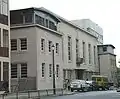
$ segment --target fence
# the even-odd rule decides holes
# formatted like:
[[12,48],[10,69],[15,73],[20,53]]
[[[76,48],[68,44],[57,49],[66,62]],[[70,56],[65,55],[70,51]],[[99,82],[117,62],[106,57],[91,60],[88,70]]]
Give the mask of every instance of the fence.
[[[54,95],[53,92],[54,89],[48,89],[44,90],[33,90],[21,92],[12,93],[6,94],[2,94],[0,95],[0,99],[41,99],[42,96],[49,96]],[[56,91],[56,95],[63,95],[64,93],[64,89],[60,88],[59,89],[55,89]]]

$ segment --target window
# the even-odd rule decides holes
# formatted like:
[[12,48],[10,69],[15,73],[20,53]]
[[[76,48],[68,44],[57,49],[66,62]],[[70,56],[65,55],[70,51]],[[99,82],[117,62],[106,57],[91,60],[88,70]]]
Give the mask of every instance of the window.
[[76,39],[76,58],[78,58],[79,54],[79,41],[80,40]]
[[3,81],[5,81],[9,79],[9,62],[3,62]]
[[72,37],[68,36],[68,58],[69,62],[71,59],[72,51],[71,47],[72,48],[71,42],[72,44],[71,38]]
[[8,30],[3,29],[3,47],[9,47],[9,37]]
[[44,26],[44,18],[40,17],[41,16],[36,15],[36,23],[41,25]]
[[96,47],[94,45],[94,63],[96,66]]
[[103,52],[106,52],[107,51],[107,47],[104,46],[103,48]]
[[49,64],[49,77],[52,77],[52,64]]
[[59,77],[59,65],[56,65],[56,77]]
[[59,53],[59,43],[56,43],[56,53]]
[[29,14],[25,14],[25,23],[32,23],[32,14],[28,13]]
[[45,77],[45,63],[42,63],[42,77]]
[[2,0],[2,14],[7,15],[8,15],[8,0]]
[[27,63],[22,63],[21,66],[21,78],[27,78]]
[[92,59],[91,54],[91,44],[88,44],[88,50],[89,60],[89,64],[91,64],[91,57]]
[[45,24],[45,25],[48,29],[48,19],[46,19]]
[[17,78],[17,64],[11,64],[11,78]]
[[17,50],[17,39],[12,39],[11,42],[11,51]]
[[54,23],[55,22],[49,21],[49,28],[53,30],[57,30],[57,28]]
[[49,52],[51,52],[52,48],[52,41],[47,42],[49,43]]
[[27,39],[26,38],[22,38],[20,39],[21,43],[21,50],[27,50]]
[[41,39],[41,50],[44,51],[45,51],[45,39]]
[[84,59],[86,59],[85,54],[85,42],[82,42],[83,48],[83,58],[84,64],[86,60]]

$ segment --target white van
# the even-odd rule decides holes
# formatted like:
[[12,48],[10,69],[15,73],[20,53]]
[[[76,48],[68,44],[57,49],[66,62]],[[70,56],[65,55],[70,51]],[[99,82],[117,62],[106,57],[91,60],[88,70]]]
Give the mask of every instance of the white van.
[[83,80],[73,80],[70,85],[71,92],[73,92],[74,90],[81,91],[85,91],[83,92],[88,91],[90,85],[85,82],[87,81]]

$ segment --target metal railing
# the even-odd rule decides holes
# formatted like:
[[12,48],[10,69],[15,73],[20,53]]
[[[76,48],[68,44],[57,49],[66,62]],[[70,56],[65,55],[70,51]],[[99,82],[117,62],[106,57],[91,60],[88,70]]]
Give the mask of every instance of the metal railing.
[[40,99],[42,98],[40,97],[48,96],[59,95],[63,95],[64,93],[64,89],[62,88],[59,88],[55,89],[56,90],[56,94],[55,95],[53,91],[55,90],[53,89],[49,89],[41,90],[34,90],[24,91],[12,93],[5,94],[5,93],[0,95],[0,99],[37,99],[35,98]]

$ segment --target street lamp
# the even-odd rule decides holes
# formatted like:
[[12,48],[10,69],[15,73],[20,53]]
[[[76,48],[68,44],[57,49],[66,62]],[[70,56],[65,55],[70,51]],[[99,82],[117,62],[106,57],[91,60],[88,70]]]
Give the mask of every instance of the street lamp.
[[54,53],[55,47],[56,46],[52,45],[52,53],[53,65],[53,93],[56,94],[56,90],[55,87],[56,89],[55,82],[55,64]]

